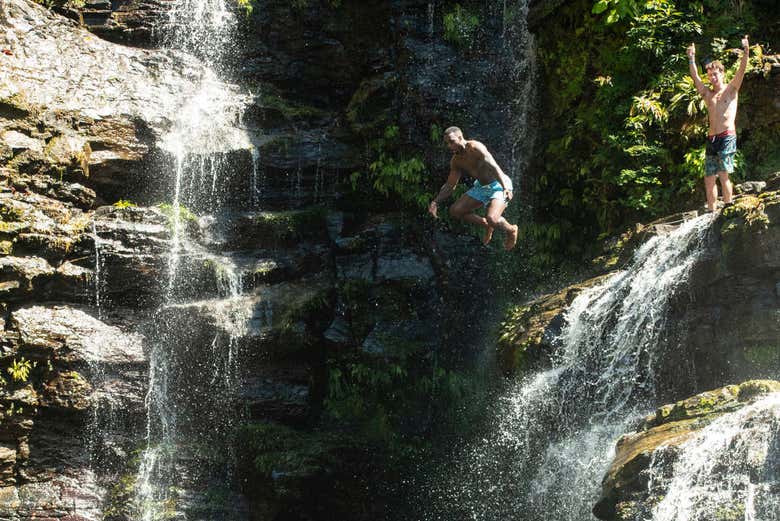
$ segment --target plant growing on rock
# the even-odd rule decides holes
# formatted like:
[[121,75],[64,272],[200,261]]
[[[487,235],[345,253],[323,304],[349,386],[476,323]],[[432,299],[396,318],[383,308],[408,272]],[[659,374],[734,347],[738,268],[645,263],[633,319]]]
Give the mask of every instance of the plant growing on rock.
[[445,13],[443,17],[444,33],[444,39],[460,47],[467,47],[471,46],[475,38],[477,30],[480,24],[480,20],[477,15],[464,8],[457,2],[451,10]]
[[123,208],[136,207],[136,205],[130,201],[125,199],[121,199],[117,201],[111,206],[122,209]]
[[[377,139],[370,143],[369,147],[377,156],[368,168],[373,187],[378,192],[383,195],[399,198],[406,206],[418,209],[425,209],[431,197],[431,189],[428,185],[428,174],[427,169],[422,159],[415,155],[409,155],[399,150],[399,128],[396,124],[386,127],[382,137]],[[362,174],[356,171],[350,178],[353,190],[357,190]]]
[[8,374],[9,374],[14,382],[21,383],[26,382],[29,378],[31,370],[37,366],[37,362],[32,362],[22,357],[20,360],[14,359],[11,364],[7,369]]

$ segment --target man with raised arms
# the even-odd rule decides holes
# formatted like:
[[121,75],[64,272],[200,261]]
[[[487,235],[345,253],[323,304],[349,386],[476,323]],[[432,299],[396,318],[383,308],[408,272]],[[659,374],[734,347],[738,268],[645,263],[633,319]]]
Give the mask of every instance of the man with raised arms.
[[728,205],[732,204],[732,186],[728,175],[734,171],[734,156],[736,152],[736,135],[735,120],[737,111],[738,93],[743,81],[749,58],[749,44],[747,34],[742,40],[743,51],[739,67],[734,77],[728,84],[724,84],[724,67],[720,61],[712,61],[705,65],[707,75],[712,87],[707,89],[699,76],[695,60],[695,45],[691,44],[687,50],[689,62],[689,71],[698,92],[704,99],[708,108],[709,130],[706,147],[705,162],[705,188],[708,211],[714,211],[718,195],[716,177],[720,179],[724,204]]
[[[453,217],[485,228],[483,244],[489,243],[496,228],[507,233],[503,248],[510,250],[515,247],[518,236],[518,226],[509,224],[502,215],[513,195],[513,188],[511,180],[501,169],[485,146],[477,141],[465,139],[461,130],[456,127],[450,127],[444,131],[444,142],[453,154],[450,164],[450,173],[447,180],[429,206],[428,210],[434,218],[438,217],[438,204],[451,196],[458,182],[464,174],[475,178],[474,185],[449,208],[449,213]],[[479,207],[486,206],[486,216],[482,217],[474,213]]]

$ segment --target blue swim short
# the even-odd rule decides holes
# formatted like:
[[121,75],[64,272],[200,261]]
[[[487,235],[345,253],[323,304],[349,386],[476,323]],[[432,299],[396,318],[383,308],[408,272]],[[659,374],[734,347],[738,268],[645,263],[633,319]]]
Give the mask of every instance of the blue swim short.
[[734,158],[737,148],[737,142],[736,135],[732,132],[708,137],[706,146],[705,159],[705,176],[713,176],[720,172],[734,173]]
[[[487,185],[481,185],[478,180],[475,180],[472,188],[467,191],[465,195],[477,200],[486,206],[489,204],[492,199],[499,199],[506,203],[504,195],[504,189],[498,181],[494,181]],[[512,190],[511,181],[507,189]]]

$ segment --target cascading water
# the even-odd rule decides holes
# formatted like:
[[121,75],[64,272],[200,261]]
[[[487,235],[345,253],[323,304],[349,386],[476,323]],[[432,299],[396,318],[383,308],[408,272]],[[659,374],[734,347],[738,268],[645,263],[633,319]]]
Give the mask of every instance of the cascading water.
[[[652,513],[652,521],[703,521],[741,518],[747,521],[776,521],[780,519],[780,496],[776,493],[780,488],[780,393],[774,393],[735,412],[723,415],[704,428],[691,439],[674,449],[677,455],[670,480],[651,480],[649,489],[662,488],[663,498]],[[662,453],[663,447],[655,450]]]
[[448,519],[454,513],[478,520],[537,519],[568,521],[592,519],[591,510],[599,496],[601,479],[610,461],[616,440],[636,418],[652,409],[656,395],[654,367],[667,346],[667,313],[670,300],[685,283],[690,270],[707,248],[705,242],[713,217],[703,216],[684,223],[671,234],[654,236],[637,251],[629,268],[611,276],[605,282],[584,291],[573,301],[566,315],[553,368],[527,377],[503,399],[491,434],[471,447],[460,462],[456,480],[445,480],[443,496],[453,501],[434,515],[433,519]]
[[[177,112],[178,116],[160,145],[173,161],[172,199],[167,211],[170,220],[171,242],[163,305],[156,311],[149,355],[149,387],[145,402],[147,411],[146,448],[142,454],[135,487],[135,502],[138,518],[147,521],[186,513],[188,503],[197,501],[199,482],[230,487],[233,465],[230,438],[235,426],[232,416],[238,365],[237,339],[245,333],[251,311],[241,299],[241,280],[231,259],[212,255],[188,238],[187,228],[193,224],[192,210],[200,214],[219,212],[226,200],[227,183],[232,172],[227,160],[231,151],[246,150],[251,154],[253,167],[250,203],[257,205],[257,154],[239,123],[248,98],[219,79],[225,75],[224,56],[230,49],[235,16],[227,0],[176,0],[171,3],[169,20],[159,30],[163,46],[194,55],[202,60],[204,68],[194,95],[187,99]],[[214,289],[202,285],[194,266],[214,266]],[[199,326],[204,322],[204,309],[209,321],[210,340],[201,338]],[[225,517],[212,512],[211,520]],[[193,294],[202,300],[192,301]]]

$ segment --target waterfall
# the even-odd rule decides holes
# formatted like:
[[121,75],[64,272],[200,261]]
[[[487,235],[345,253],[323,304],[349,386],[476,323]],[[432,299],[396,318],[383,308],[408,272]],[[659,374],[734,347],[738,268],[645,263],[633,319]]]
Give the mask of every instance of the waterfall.
[[[232,443],[235,427],[234,406],[239,356],[238,339],[245,335],[251,311],[249,302],[241,299],[242,283],[236,266],[228,257],[211,255],[189,237],[195,213],[218,213],[226,201],[228,175],[233,173],[227,161],[230,151],[245,150],[252,158],[250,202],[257,205],[257,154],[239,123],[249,98],[222,80],[227,75],[224,59],[231,48],[235,15],[230,0],[172,0],[167,22],[158,28],[163,47],[197,57],[203,64],[203,73],[196,76],[194,94],[181,103],[170,129],[160,146],[173,162],[172,197],[168,213],[171,235],[168,265],[162,306],[156,311],[150,335],[148,392],[145,401],[147,414],[146,447],[142,452],[136,482],[134,503],[139,520],[148,521],[174,516],[185,519],[188,506],[201,500],[204,485],[230,487],[235,464]],[[202,283],[197,266],[213,266],[214,289]],[[193,301],[193,293],[201,299]]]
[[[652,521],[698,521],[741,518],[747,521],[780,521],[780,497],[777,493],[780,482],[780,393],[774,393],[737,411],[718,418],[676,449],[678,455],[673,467],[671,481],[660,484],[666,491],[664,497],[653,510]],[[654,489],[660,483],[650,483]]]
[[[612,458],[616,440],[639,417],[654,408],[656,395],[654,368],[667,346],[668,308],[671,299],[684,285],[692,267],[707,249],[705,243],[713,217],[706,215],[686,222],[673,232],[653,237],[637,250],[629,267],[577,296],[565,314],[565,322],[552,368],[526,377],[499,402],[491,433],[471,446],[458,464],[460,472],[449,472],[457,478],[444,479],[443,491],[435,492],[452,501],[458,514],[474,520],[535,519],[578,521],[592,518],[591,509],[599,497],[601,480]],[[454,507],[449,505],[441,508],[448,513],[434,519],[446,519]]]
[[92,225],[92,236],[94,244],[95,256],[94,281],[94,300],[98,319],[102,319],[102,312],[101,308],[103,287],[102,286],[104,282],[101,273],[103,268],[101,264],[100,243],[100,238],[97,232],[96,225],[93,218]]

